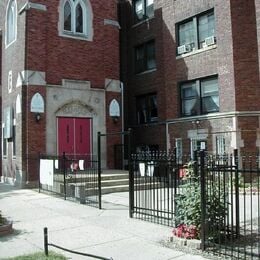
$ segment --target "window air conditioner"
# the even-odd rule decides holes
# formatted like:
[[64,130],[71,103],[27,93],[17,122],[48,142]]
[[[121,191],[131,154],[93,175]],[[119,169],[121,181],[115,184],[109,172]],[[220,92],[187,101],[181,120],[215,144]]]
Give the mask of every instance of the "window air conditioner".
[[211,36],[206,38],[205,37],[205,42],[206,46],[209,46],[215,44],[215,36]]
[[177,51],[179,55],[182,54],[186,53],[190,51],[190,45],[182,45],[178,47],[177,50]]

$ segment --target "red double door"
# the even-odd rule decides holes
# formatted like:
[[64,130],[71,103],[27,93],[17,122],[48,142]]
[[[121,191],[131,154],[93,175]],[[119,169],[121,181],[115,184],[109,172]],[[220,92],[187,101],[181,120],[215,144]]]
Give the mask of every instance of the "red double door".
[[76,118],[62,117],[58,117],[58,152],[61,156],[65,151],[66,154],[81,155],[92,154],[92,119],[88,118]]

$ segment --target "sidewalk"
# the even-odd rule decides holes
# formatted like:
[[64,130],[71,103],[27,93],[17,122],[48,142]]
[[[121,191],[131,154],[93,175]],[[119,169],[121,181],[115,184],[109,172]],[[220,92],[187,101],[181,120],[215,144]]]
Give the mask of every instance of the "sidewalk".
[[[190,255],[164,247],[159,242],[168,238],[171,232],[171,228],[158,225],[134,219],[128,218],[127,193],[110,194],[104,196],[105,202],[103,211],[98,209],[57,198],[32,190],[19,190],[0,182],[0,209],[5,215],[13,220],[14,230],[14,234],[9,236],[0,238],[0,259],[21,255],[43,250],[43,228],[48,226],[49,234],[49,243],[53,243],[69,249],[91,254],[107,257],[111,257],[115,260],[166,260],[175,259],[179,260],[190,259],[199,260],[206,259],[201,256]],[[72,259],[93,259],[64,252],[52,247],[49,249],[61,253]]]

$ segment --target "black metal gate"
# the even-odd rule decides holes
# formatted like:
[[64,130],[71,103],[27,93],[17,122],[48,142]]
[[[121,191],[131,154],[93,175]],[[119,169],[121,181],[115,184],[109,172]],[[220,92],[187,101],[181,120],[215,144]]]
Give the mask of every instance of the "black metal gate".
[[[98,177],[99,175],[98,182],[98,186],[100,187],[99,192],[99,209],[103,208],[102,207],[102,191],[101,174],[102,170],[101,163],[102,158],[101,155],[101,138],[103,137],[122,136],[128,136],[127,149],[128,147],[127,156],[128,160],[128,164],[129,164],[131,151],[131,137],[132,133],[131,129],[128,129],[128,131],[120,132],[105,133],[103,134],[100,132],[97,133],[98,146],[97,151],[98,149]],[[122,154],[122,160],[124,160],[124,156]],[[122,149],[124,149],[124,145],[122,145]],[[121,162],[122,164],[122,161]]]

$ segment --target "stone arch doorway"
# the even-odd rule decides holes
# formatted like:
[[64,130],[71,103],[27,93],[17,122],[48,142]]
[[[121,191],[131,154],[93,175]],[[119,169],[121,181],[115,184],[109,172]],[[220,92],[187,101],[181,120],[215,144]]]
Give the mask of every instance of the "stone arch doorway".
[[77,101],[73,100],[73,101],[66,104],[61,107],[56,111],[57,133],[57,151],[59,155],[64,153],[74,155],[89,155],[93,154],[93,129],[95,122],[95,112],[92,107],[77,100]]

